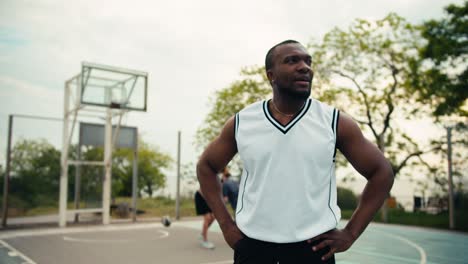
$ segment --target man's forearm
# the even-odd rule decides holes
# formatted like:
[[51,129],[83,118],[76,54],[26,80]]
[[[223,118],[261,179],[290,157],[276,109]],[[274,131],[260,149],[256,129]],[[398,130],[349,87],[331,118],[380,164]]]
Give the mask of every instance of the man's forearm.
[[215,171],[209,165],[202,161],[197,165],[197,175],[203,195],[210,208],[214,214],[216,219],[222,228],[226,224],[234,223],[225,205],[221,191],[221,185]]
[[347,230],[351,233],[355,240],[359,237],[368,225],[387,197],[393,184],[393,174],[389,170],[382,169],[382,171],[375,174],[367,183],[362,194],[358,207],[354,212],[351,218],[345,228]]

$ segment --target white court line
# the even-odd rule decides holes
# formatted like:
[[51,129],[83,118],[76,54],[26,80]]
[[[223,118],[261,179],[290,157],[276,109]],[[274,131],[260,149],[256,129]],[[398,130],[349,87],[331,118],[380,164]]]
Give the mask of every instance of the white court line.
[[404,242],[417,249],[420,255],[420,264],[426,264],[427,262],[427,256],[425,251],[424,250],[424,249],[414,242],[401,236],[395,235],[380,231],[376,231],[379,232],[380,232],[385,235],[399,240]]
[[53,228],[37,230],[6,231],[2,231],[0,234],[0,239],[6,239],[18,237],[42,236],[45,235],[61,235],[78,233],[95,232],[102,232],[124,230],[133,230],[153,228],[166,228],[160,223],[147,223],[143,224],[122,225],[116,224],[101,226],[72,227],[60,228]]
[[162,234],[162,235],[153,239],[144,240],[140,239],[136,240],[122,239],[88,239],[76,238],[65,236],[62,238],[66,241],[74,242],[91,243],[129,243],[133,242],[150,241],[165,238],[169,236],[169,232],[161,230],[156,230]]
[[0,240],[0,244],[1,244],[5,247],[9,249],[11,253],[12,252],[16,254],[16,255],[22,258],[22,259],[28,261],[23,263],[30,264],[38,264],[32,260],[14,248],[4,241],[2,240]]

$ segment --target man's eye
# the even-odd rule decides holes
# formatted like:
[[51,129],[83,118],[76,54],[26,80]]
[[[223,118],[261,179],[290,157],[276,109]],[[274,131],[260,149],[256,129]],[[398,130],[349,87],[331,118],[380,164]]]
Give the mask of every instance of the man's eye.
[[286,63],[297,63],[298,62],[298,58],[296,57],[288,57],[290,58],[286,58]]

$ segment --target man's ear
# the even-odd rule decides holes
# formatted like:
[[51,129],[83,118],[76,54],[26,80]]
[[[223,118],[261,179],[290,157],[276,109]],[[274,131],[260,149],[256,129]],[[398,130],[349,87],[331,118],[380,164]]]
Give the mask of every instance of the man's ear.
[[275,81],[274,75],[272,71],[270,70],[269,70],[265,73],[267,74],[267,78],[268,78],[270,83],[273,84]]

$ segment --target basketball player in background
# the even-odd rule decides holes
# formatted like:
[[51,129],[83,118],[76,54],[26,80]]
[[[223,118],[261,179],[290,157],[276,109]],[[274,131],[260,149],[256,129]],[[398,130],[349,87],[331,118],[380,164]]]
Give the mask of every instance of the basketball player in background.
[[216,247],[215,246],[212,242],[208,241],[208,230],[210,226],[211,226],[215,219],[214,215],[213,215],[212,211],[206,202],[200,190],[197,190],[194,197],[196,213],[198,215],[203,215],[202,231],[199,237],[200,243],[202,247],[209,249],[213,249]]
[[222,187],[222,191],[225,203],[229,203],[235,214],[236,211],[238,198],[239,187],[239,183],[231,178],[231,175],[227,167],[222,171],[221,175]]
[[[229,119],[218,137],[206,148],[197,165],[197,174],[202,191],[222,230],[225,240],[234,251],[234,264],[270,264],[335,263],[334,254],[348,250],[365,229],[388,195],[393,183],[393,173],[390,165],[376,146],[363,137],[362,132],[352,118],[336,109],[310,97],[312,79],[311,58],[306,49],[298,41],[288,40],[275,45],[268,51],[265,61],[266,73],[273,90],[273,98],[249,105]],[[340,151],[359,173],[368,180],[357,208],[344,229],[336,229],[341,216],[336,197],[335,161],[336,149]],[[243,166],[235,223],[230,216],[223,201],[220,183],[216,173],[224,168],[237,152],[240,156]]]

